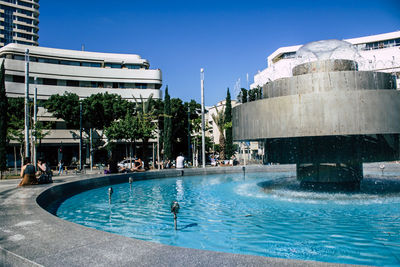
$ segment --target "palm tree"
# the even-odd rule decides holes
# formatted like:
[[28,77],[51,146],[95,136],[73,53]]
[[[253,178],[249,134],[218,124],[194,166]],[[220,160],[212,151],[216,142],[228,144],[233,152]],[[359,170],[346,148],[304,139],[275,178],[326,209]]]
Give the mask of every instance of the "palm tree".
[[213,120],[216,124],[220,133],[219,137],[220,153],[220,158],[221,160],[225,159],[225,152],[224,154],[225,148],[225,138],[224,134],[225,124],[225,112],[223,107],[219,112],[216,106],[214,106],[216,113],[211,115]]

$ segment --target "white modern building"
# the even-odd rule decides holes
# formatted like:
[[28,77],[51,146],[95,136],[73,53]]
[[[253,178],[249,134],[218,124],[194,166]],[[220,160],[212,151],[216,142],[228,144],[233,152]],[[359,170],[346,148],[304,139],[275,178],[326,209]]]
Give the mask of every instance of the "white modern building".
[[[209,107],[205,108],[207,109],[206,117],[208,125],[208,130],[205,134],[210,137],[212,142],[215,144],[219,144],[220,132],[218,127],[217,122],[214,121],[213,116],[217,115],[218,112],[224,112],[226,107],[226,100],[221,100],[223,101],[219,101],[216,105]],[[231,100],[231,104],[233,108],[235,106],[238,104],[236,100]]]
[[61,95],[65,92],[76,93],[79,97],[84,98],[97,93],[113,93],[121,95],[125,99],[142,98],[147,98],[152,94],[154,98],[161,98],[161,93],[160,89],[162,84],[161,70],[157,69],[149,69],[150,65],[146,59],[142,59],[139,55],[129,54],[118,54],[81,51],[29,46],[17,44],[10,44],[0,49],[0,58],[5,58],[6,78],[6,85],[7,95],[11,97],[23,97],[25,93],[25,53],[29,49],[29,69],[30,83],[33,84],[35,76],[37,79],[38,99],[46,99],[55,94]]
[[[0,48],[0,58],[5,59],[5,81],[7,96],[15,98],[25,96],[25,54],[29,49],[29,72],[30,96],[31,100],[36,86],[38,99],[47,99],[52,95],[58,94],[62,95],[66,92],[77,94],[81,98],[86,98],[93,94],[103,93],[118,94],[124,99],[131,101],[147,99],[152,95],[155,100],[163,97],[160,89],[162,85],[161,69],[151,69],[148,61],[135,54],[125,54],[103,53],[59,49],[24,45],[13,43]],[[64,152],[69,152],[75,158],[78,151],[77,147],[79,143],[79,131],[68,129],[63,121],[55,118],[43,108],[39,108],[38,115],[38,120],[53,122],[53,127],[49,133],[41,142],[46,148],[47,157],[61,158],[57,153],[58,149],[62,144]],[[33,82],[36,77],[36,84]]]
[[[354,45],[357,51],[352,59],[356,60],[358,64],[358,69],[361,71],[371,70],[391,73],[397,77],[397,88],[400,88],[400,31],[388,33],[344,40]],[[296,52],[303,45],[296,45],[294,46],[283,47],[279,48],[268,57],[268,67],[263,70],[260,70],[254,77],[254,82],[249,88],[256,88],[274,80],[286,77],[292,77],[292,68],[299,63],[299,59],[296,56]]]
[[[226,100],[221,100],[216,105],[212,106],[206,107],[207,111],[206,116],[207,123],[207,127],[206,136],[210,137],[212,143],[218,145],[220,144],[219,140],[221,133],[218,127],[217,122],[214,121],[213,117],[219,112],[224,112],[226,107]],[[250,142],[246,143],[238,143],[239,150],[236,156],[239,161],[243,164],[245,158],[247,163],[253,159],[256,159],[257,157],[262,155],[262,149],[258,142]],[[237,100],[231,100],[232,108],[240,104]]]
[[37,46],[39,37],[38,33],[39,29],[38,25],[39,23],[39,0],[2,0],[0,3],[0,47],[4,46],[10,43],[14,43]]

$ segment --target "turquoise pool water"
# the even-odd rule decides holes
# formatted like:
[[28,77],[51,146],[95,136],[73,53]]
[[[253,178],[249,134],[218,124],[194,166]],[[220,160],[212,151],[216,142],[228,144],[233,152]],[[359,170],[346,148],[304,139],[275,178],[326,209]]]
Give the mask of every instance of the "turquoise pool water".
[[[82,225],[134,238],[171,245],[226,252],[284,258],[355,264],[378,265],[400,265],[400,181],[390,180],[364,179],[362,192],[352,194],[344,193],[323,193],[305,192],[297,188],[293,173],[255,173],[253,174],[234,174],[184,177],[139,181],[135,181],[130,189],[129,183],[114,185],[111,206],[108,201],[108,187],[99,188],[76,195],[63,202],[56,213],[59,217]],[[178,231],[174,230],[173,217],[170,211],[170,205],[175,199],[180,203],[181,209],[178,215]]]

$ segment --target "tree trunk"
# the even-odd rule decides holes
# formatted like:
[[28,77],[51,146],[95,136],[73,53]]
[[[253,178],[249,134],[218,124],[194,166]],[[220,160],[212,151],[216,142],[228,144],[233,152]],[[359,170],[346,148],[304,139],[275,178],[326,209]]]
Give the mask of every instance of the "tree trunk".
[[132,140],[130,143],[130,169],[132,169]]
[[17,164],[17,157],[16,146],[12,146],[14,147],[14,165],[15,175],[18,175]]
[[225,159],[225,152],[224,154],[225,148],[225,139],[223,135],[223,131],[220,135],[219,139],[220,147],[220,159],[223,160]]
[[149,138],[144,138],[142,139],[143,143],[143,156],[144,166],[145,170],[148,170],[149,168],[148,151],[148,142]]

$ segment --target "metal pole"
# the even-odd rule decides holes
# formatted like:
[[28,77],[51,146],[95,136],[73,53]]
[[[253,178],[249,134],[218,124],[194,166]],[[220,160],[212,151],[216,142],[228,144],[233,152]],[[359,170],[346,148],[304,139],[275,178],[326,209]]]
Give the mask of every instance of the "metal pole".
[[191,161],[189,160],[191,157],[191,139],[190,124],[190,107],[188,102],[188,161]]
[[92,141],[92,128],[90,128],[90,170],[93,171],[93,156]]
[[29,49],[26,49],[25,54],[25,157],[30,157],[30,152],[29,145],[30,147],[29,136],[29,87]]
[[160,147],[159,139],[160,135],[159,132],[158,121],[157,124],[157,154],[158,170],[160,170],[160,152],[159,145]]
[[204,70],[202,67],[200,71],[201,73],[201,106],[202,122],[201,126],[202,132],[202,167],[205,168],[205,118],[204,99]]
[[244,143],[243,142],[244,146],[244,151],[243,149],[244,155],[244,166],[246,166],[246,144]]
[[80,101],[80,134],[79,151],[79,169],[81,172],[82,168],[82,104]]
[[34,91],[34,128],[35,132],[33,146],[33,161],[35,166],[36,166],[37,158],[37,150],[36,146],[37,140],[37,128],[36,130],[37,122],[37,77],[34,77],[34,82],[35,86]]
[[155,168],[155,144],[156,143],[152,142],[152,166],[154,170]]

